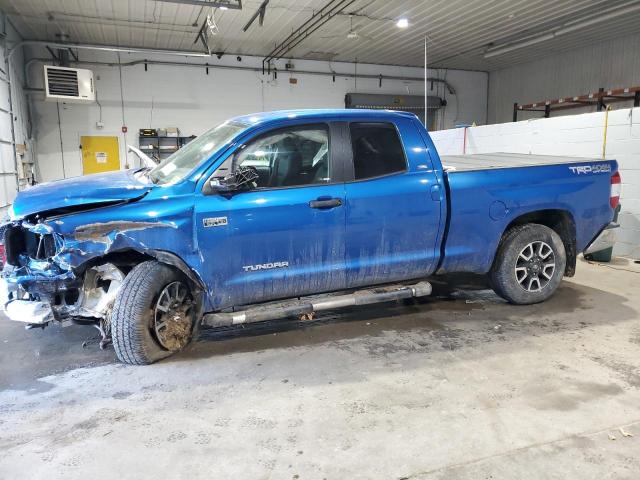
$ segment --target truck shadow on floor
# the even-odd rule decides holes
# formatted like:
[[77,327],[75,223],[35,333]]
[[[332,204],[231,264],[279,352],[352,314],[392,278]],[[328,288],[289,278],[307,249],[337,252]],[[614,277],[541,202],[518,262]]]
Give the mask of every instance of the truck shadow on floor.
[[[325,313],[309,323],[293,319],[267,322],[231,328],[201,331],[200,338],[182,352],[161,362],[178,362],[217,357],[238,353],[323,345],[344,350],[352,350],[375,356],[386,356],[416,351],[424,353],[434,349],[457,350],[495,342],[513,342],[523,338],[575,332],[585,328],[624,322],[639,316],[638,312],[627,305],[627,298],[601,290],[566,281],[562,283],[555,296],[545,303],[531,306],[514,306],[506,303],[489,290],[484,277],[457,275],[452,277],[432,279],[434,291],[432,296],[409,302],[396,302]],[[51,327],[41,331],[25,331],[21,324],[5,321],[0,324],[0,338],[4,339],[0,353],[0,389],[11,388],[36,392],[49,388],[35,379],[81,367],[93,367],[117,362],[113,347],[99,351],[97,331],[90,327],[61,328]]]
[[551,299],[541,304],[526,306],[510,305],[493,293],[483,276],[457,274],[430,280],[434,288],[432,296],[410,301],[389,303],[346,309],[317,316],[313,321],[301,321],[294,319],[264,322],[240,326],[201,330],[199,340],[178,355],[166,361],[177,361],[244,352],[345,342],[355,338],[416,333],[437,339],[442,348],[455,349],[481,342],[504,341],[525,336],[537,336],[556,332],[573,331],[593,326],[624,321],[636,317],[638,313],[624,304],[624,297],[593,288],[565,281]]

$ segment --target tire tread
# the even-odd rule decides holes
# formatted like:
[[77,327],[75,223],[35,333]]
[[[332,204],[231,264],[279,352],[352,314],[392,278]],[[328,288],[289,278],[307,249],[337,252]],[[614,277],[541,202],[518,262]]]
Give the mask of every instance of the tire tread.
[[149,307],[146,303],[146,299],[156,277],[167,267],[156,261],[145,261],[135,266],[125,278],[115,300],[111,319],[113,344],[118,358],[125,363],[137,365],[151,364],[155,359],[151,357],[143,329],[147,327],[137,319],[141,319],[148,313]]

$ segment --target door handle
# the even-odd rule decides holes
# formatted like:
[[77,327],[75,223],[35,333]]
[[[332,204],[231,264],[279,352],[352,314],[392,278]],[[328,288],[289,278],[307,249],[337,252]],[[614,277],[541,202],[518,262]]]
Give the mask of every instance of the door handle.
[[328,209],[337,207],[342,205],[341,199],[337,198],[320,198],[309,202],[309,207],[316,209]]

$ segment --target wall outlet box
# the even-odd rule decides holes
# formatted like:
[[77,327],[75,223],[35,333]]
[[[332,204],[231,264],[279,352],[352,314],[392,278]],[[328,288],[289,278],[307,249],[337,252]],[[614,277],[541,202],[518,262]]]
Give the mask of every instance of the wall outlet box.
[[96,123],[96,127],[97,129],[101,129],[104,128],[104,123],[100,121],[97,121]]

